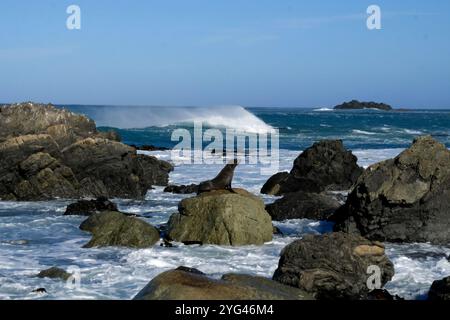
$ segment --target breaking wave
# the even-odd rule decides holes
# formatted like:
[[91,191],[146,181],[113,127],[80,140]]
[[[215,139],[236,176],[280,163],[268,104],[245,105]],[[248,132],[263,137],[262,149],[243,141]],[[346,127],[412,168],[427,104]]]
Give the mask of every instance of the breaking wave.
[[272,132],[273,128],[262,120],[241,106],[196,107],[146,107],[132,106],[128,107],[120,106],[101,106],[97,107],[90,107],[84,112],[89,116],[93,118],[99,126],[105,126],[123,129],[130,129],[154,127],[162,127],[181,124],[191,124],[195,122],[200,122],[206,126],[231,128],[241,132],[264,133]]

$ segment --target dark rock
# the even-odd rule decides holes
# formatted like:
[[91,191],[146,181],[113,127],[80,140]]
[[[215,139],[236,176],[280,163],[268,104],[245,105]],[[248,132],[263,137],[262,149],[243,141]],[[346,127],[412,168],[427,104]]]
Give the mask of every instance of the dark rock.
[[44,288],[40,288],[33,290],[32,293],[41,293],[39,294],[47,293],[47,290]]
[[243,275],[226,275],[220,280],[215,280],[210,278],[199,272],[194,272],[184,269],[180,270],[173,270],[167,271],[157,276],[143,289],[134,297],[134,300],[311,300],[311,296],[301,290],[279,284],[269,279]]
[[376,242],[372,242],[359,236],[342,233],[333,233],[322,235],[308,235],[303,238],[292,243],[283,249],[278,268],[275,272],[273,279],[284,284],[300,288],[310,293],[317,299],[364,299],[370,291],[367,284],[370,274],[367,273],[369,266],[378,266],[382,272],[380,280],[382,287],[394,276],[394,267],[385,254],[383,244]]
[[159,231],[154,227],[146,222],[137,218],[127,216],[119,212],[101,212],[92,215],[80,225],[80,229],[92,233],[92,238],[89,243],[84,246],[85,248],[113,246],[139,248],[146,248],[151,247],[159,241],[160,237]]
[[343,104],[335,106],[334,109],[339,110],[347,110],[366,109],[376,109],[388,111],[392,110],[392,106],[383,103],[367,102],[362,102],[355,100],[351,100],[353,101],[343,103]]
[[106,211],[118,211],[117,205],[109,200],[105,197],[100,197],[95,200],[81,200],[75,203],[68,205],[64,215],[74,215],[89,216],[95,213]]
[[275,226],[273,226],[273,234],[276,235],[283,235],[282,231],[277,227]]
[[198,185],[194,184],[190,184],[192,185],[179,185],[181,186],[174,185],[170,185],[165,188],[164,191],[165,192],[177,194],[197,194],[198,190]]
[[203,246],[203,242],[201,241],[183,241],[182,243],[187,246],[196,245],[198,245]]
[[338,190],[336,191],[348,190],[356,181],[363,171],[357,164],[357,158],[349,151],[344,148],[342,141],[338,140],[324,140],[314,144],[313,146],[305,150],[294,162],[293,168],[289,174],[283,173],[278,173],[269,179],[260,192],[273,195],[282,195],[287,193],[301,191],[317,193],[323,191]]
[[345,205],[338,209],[332,220],[336,221],[335,230],[340,231],[359,233],[365,237],[374,240],[396,242],[430,242],[434,244],[448,244],[450,240],[450,215],[450,151],[442,144],[428,136],[416,139],[411,147],[407,149],[394,159],[387,160],[369,167],[359,179],[354,189],[349,195]]
[[69,272],[68,274],[65,270],[55,267],[50,268],[45,270],[42,270],[36,277],[43,278],[60,279],[66,281],[72,276]]
[[151,157],[137,154],[135,150],[117,141],[119,137],[113,133],[100,133],[96,130],[95,123],[87,117],[48,105],[26,103],[0,107],[0,200],[45,200],[57,198],[78,198],[102,196],[128,198],[142,198],[153,185],[167,185],[169,172],[173,170],[172,164]]
[[294,161],[294,165],[291,174],[294,178],[299,179],[301,178],[310,180],[314,182],[320,187],[325,190],[347,190],[354,184],[363,171],[363,169],[357,165],[357,157],[352,154],[352,152],[345,149],[341,140],[324,140],[314,144],[313,146],[307,149]]
[[286,179],[290,176],[289,172],[279,172],[268,179],[268,180],[263,186],[260,192],[263,194],[274,195],[279,195],[280,193],[280,187]]
[[329,196],[323,194],[311,193],[306,193],[302,191],[292,193],[288,193],[281,199],[276,200],[275,202],[266,206],[266,211],[271,215],[272,220],[279,221],[290,219],[302,219],[323,220],[327,220],[332,213],[341,206],[336,200]]
[[134,147],[138,150],[147,151],[166,151],[170,150],[170,148],[154,146],[155,145],[144,145],[140,146],[136,146]]
[[446,277],[445,279],[439,280],[434,281],[429,291],[428,296],[428,300],[437,301],[449,301],[450,299],[450,277]]

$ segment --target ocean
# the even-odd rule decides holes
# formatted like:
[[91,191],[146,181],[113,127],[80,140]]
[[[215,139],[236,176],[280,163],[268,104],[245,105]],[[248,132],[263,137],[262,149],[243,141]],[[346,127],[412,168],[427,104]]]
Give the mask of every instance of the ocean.
[[[280,252],[286,245],[306,234],[331,232],[332,223],[304,220],[292,220],[274,223],[284,234],[274,236],[273,241],[262,246],[226,247],[209,245],[201,246],[186,246],[178,244],[171,248],[157,246],[141,250],[117,248],[83,249],[83,245],[89,241],[90,235],[78,229],[85,217],[64,217],[63,213],[70,200],[57,200],[42,202],[0,202],[0,299],[130,299],[154,277],[162,272],[182,265],[196,268],[218,279],[225,273],[236,272],[271,277],[278,264]],[[91,116],[102,130],[117,129],[125,143],[137,145],[150,144],[172,149],[178,142],[171,139],[172,131],[181,128],[192,130],[193,121],[201,122],[208,128],[224,129],[229,127],[248,132],[263,133],[275,128],[279,129],[280,171],[290,170],[294,159],[306,148],[320,139],[342,139],[346,147],[354,152],[360,165],[366,167],[371,164],[394,157],[411,144],[415,136],[429,134],[450,148],[450,110],[379,111],[375,110],[335,111],[327,109],[245,108],[239,106],[210,108],[187,108],[92,106],[69,105],[63,107]],[[428,244],[388,244],[386,253],[395,265],[395,277],[386,287],[390,292],[408,299],[424,299],[432,282],[450,275],[450,247],[436,246]],[[171,214],[177,211],[178,201],[190,195],[175,195],[162,192],[164,187],[154,187],[143,200],[114,199],[121,211],[143,215],[148,222],[154,225],[161,225],[167,222]],[[196,183],[214,177],[222,165],[181,164],[170,174],[170,183],[177,184]],[[244,188],[257,194],[268,177],[261,175],[260,164],[241,164],[236,170],[234,186]],[[34,277],[38,272],[53,266],[68,269],[79,269],[81,282],[79,286],[68,288],[64,282]],[[171,151],[144,152],[171,161]],[[45,287],[48,294],[32,293],[33,289]],[[275,197],[261,195],[266,203],[274,201]]]

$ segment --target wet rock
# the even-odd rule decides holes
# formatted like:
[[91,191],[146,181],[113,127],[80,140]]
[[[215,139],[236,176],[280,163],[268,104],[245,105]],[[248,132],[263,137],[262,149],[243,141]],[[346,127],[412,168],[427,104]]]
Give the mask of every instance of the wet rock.
[[323,220],[327,220],[331,214],[333,214],[336,209],[340,207],[340,203],[331,197],[324,194],[310,193],[306,193],[302,191],[287,194],[282,198],[277,200],[273,203],[266,206],[267,211],[275,221],[281,221],[289,219],[302,219]]
[[428,300],[435,301],[449,301],[450,299],[450,277],[446,277],[445,279],[439,280],[434,281],[429,291],[428,296]]
[[118,136],[112,133],[98,133],[94,122],[86,117],[48,105],[25,103],[0,107],[0,200],[47,200],[57,198],[77,198],[102,196],[128,198],[142,198],[153,185],[167,185],[169,172],[173,170],[173,166],[154,157],[136,154],[136,150],[118,142]]
[[67,281],[72,275],[64,270],[56,267],[54,267],[44,270],[42,270],[36,277],[43,278],[59,279],[62,280]]
[[359,233],[365,237],[374,240],[396,242],[430,242],[434,244],[450,244],[450,235],[448,231],[450,227],[450,179],[450,152],[446,147],[429,136],[414,139],[413,145],[395,158],[370,166],[359,179],[354,189],[349,195],[345,205],[340,208],[332,218],[336,223],[335,230],[348,232]]
[[271,218],[265,210],[263,201],[259,198],[242,189],[234,189],[233,192],[224,190],[212,191],[195,197],[182,200],[179,205],[179,212],[171,216],[169,222],[168,235],[170,238],[180,242],[200,242],[205,244],[229,245],[234,246],[254,244],[259,245],[272,240],[272,236],[273,230]]
[[160,239],[159,231],[154,227],[141,219],[128,216],[119,212],[101,212],[92,215],[79,226],[81,230],[92,233],[92,238],[89,243],[84,246],[85,248],[115,246],[120,247],[143,248],[153,247]]
[[95,213],[98,213],[104,211],[118,211],[117,205],[109,200],[105,197],[100,197],[95,200],[80,200],[75,203],[71,204],[67,207],[64,215],[74,215],[89,216]]
[[287,285],[297,287],[308,292],[318,299],[350,299],[354,300],[365,299],[370,291],[367,284],[369,279],[368,266],[377,266],[380,271],[380,283],[382,287],[394,276],[394,267],[385,254],[383,244],[376,242],[372,242],[357,235],[351,235],[343,233],[333,233],[322,235],[308,235],[303,238],[292,243],[283,249],[278,268],[275,272],[273,279]]
[[226,275],[220,280],[211,279],[200,272],[193,272],[189,270],[180,269],[167,271],[159,275],[155,278],[143,289],[135,296],[134,300],[308,300],[312,299],[310,295],[298,289],[282,285],[266,278],[243,275]]

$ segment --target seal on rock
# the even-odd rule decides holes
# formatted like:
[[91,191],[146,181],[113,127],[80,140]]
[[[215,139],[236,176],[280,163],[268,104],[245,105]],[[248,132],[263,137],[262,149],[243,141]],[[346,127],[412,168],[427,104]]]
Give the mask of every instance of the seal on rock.
[[233,190],[231,186],[234,174],[235,169],[239,163],[236,159],[229,162],[220,172],[214,179],[206,181],[200,183],[198,187],[197,195],[200,195],[202,193],[218,190],[227,190],[233,192]]

